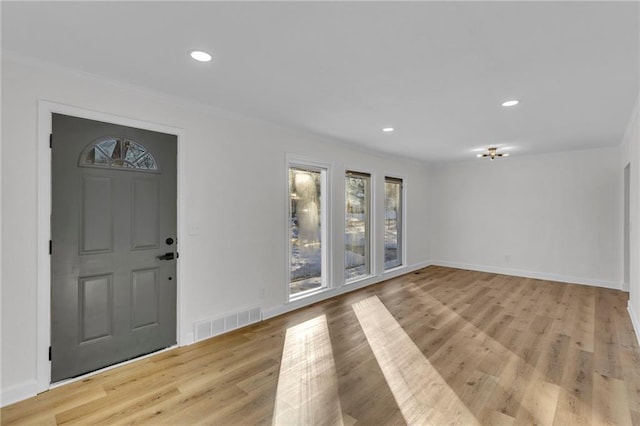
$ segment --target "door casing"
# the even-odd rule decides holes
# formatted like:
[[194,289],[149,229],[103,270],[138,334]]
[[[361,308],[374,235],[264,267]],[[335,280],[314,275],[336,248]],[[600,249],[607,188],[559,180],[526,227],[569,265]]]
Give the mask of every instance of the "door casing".
[[[182,237],[188,233],[184,232],[181,217],[185,217],[184,206],[181,200],[181,194],[185,193],[184,167],[182,163],[185,134],[183,129],[113,114],[105,113],[49,101],[39,100],[38,105],[37,159],[37,280],[36,367],[36,381],[33,389],[30,393],[36,394],[51,389],[51,364],[48,358],[49,353],[51,326],[51,264],[49,252],[49,242],[51,234],[51,222],[50,224],[52,194],[51,185],[52,180],[51,153],[49,146],[49,139],[52,129],[52,114],[57,113],[159,132],[177,135],[177,237],[180,244],[180,257],[177,261],[176,328],[177,345],[181,346],[188,343],[180,332],[182,295],[181,262],[188,250],[188,242]],[[57,383],[56,386],[78,380],[90,375],[96,374],[104,370],[98,370],[83,376]]]

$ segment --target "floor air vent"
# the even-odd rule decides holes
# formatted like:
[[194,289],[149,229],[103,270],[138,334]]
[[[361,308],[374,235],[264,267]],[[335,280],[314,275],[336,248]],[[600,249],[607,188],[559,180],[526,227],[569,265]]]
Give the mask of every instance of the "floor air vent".
[[194,323],[194,334],[196,342],[202,340],[258,322],[261,320],[261,312],[260,308],[255,308],[227,315],[218,318],[201,320]]

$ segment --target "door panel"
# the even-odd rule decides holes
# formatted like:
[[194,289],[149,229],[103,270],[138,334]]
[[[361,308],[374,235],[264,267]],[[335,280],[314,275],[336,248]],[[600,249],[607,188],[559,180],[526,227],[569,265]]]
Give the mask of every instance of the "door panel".
[[160,299],[159,295],[158,276],[158,268],[152,269],[133,271],[132,296],[132,310],[133,314],[132,323],[132,329],[158,324],[158,314]]
[[160,211],[158,182],[154,180],[142,179],[134,179],[133,186],[132,221],[133,249],[140,249],[157,248],[159,239],[158,233],[159,231],[159,213]]
[[52,277],[51,300],[52,382],[72,377],[170,346],[176,343],[176,260],[159,260],[158,256],[177,249],[175,244],[169,246],[164,243],[168,237],[176,240],[176,155],[177,141],[175,136],[53,113],[52,183]]
[[113,238],[112,231],[112,222],[111,199],[112,195],[111,186],[111,180],[109,177],[95,176],[84,176],[82,188],[82,232],[81,237],[82,241],[81,250],[81,254],[89,254],[97,252],[104,252],[111,251]]
[[102,276],[81,278],[79,280],[79,303],[81,339],[80,343],[86,343],[99,338],[109,337],[112,335],[113,311],[112,307],[113,301],[112,274]]

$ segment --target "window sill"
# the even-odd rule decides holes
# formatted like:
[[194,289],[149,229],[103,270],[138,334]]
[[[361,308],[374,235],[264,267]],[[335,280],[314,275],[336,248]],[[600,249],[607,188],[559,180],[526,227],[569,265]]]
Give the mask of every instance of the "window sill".
[[406,265],[402,264],[389,269],[384,270],[383,275],[384,276],[388,274],[394,273],[402,270],[406,268]]
[[301,300],[320,294],[328,292],[329,292],[335,289],[327,287],[326,287],[320,287],[320,288],[299,293],[295,295],[291,295],[290,294],[288,303],[295,302]]
[[345,281],[345,285],[350,285],[358,283],[374,278],[376,276],[373,274],[370,274],[366,275],[347,280]]

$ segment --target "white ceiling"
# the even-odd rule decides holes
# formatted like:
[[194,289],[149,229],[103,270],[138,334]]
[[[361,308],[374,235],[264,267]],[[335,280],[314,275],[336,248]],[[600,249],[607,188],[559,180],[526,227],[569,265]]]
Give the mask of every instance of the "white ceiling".
[[[426,161],[474,158],[474,149],[501,145],[517,155],[619,145],[638,93],[639,61],[639,4],[633,2],[111,2],[2,2],[2,51],[88,72],[194,101],[269,120],[381,151]],[[214,60],[209,64],[195,63],[187,53],[196,47],[213,53]],[[508,110],[500,106],[502,100],[520,98],[521,104]],[[395,133],[382,133],[382,127],[396,127]]]

